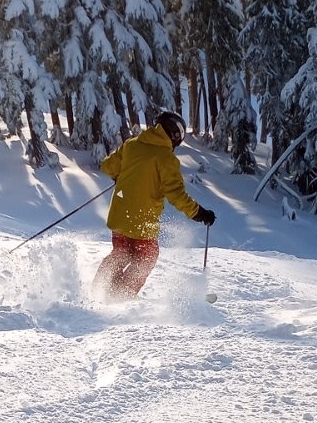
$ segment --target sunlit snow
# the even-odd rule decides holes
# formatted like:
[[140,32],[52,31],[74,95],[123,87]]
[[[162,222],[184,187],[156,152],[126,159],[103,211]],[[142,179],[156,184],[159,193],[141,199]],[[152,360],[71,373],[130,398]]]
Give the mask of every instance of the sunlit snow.
[[[189,137],[177,151],[188,190],[201,204],[214,210],[217,216],[216,224],[210,229],[207,267],[203,270],[206,235],[206,227],[188,219],[167,204],[162,219],[159,260],[141,293],[142,300],[110,305],[97,302],[91,294],[91,282],[101,260],[111,250],[110,233],[104,224],[111,193],[106,194],[41,236],[10,253],[21,242],[93,197],[112,182],[97,170],[89,153],[48,146],[50,150],[59,154],[62,169],[53,170],[49,168],[34,169],[27,164],[22,143],[13,137],[0,143],[0,401],[0,421],[8,423],[26,422],[30,423],[129,422],[225,423],[284,422],[293,423],[317,421],[317,250],[316,246],[317,232],[316,217],[304,210],[297,210],[297,219],[293,221],[282,215],[283,192],[266,188],[256,203],[251,198],[266,170],[267,146],[258,146],[255,153],[261,173],[254,175],[232,175],[230,154],[206,150]],[[216,292],[219,300],[212,306],[203,301],[206,292]]]

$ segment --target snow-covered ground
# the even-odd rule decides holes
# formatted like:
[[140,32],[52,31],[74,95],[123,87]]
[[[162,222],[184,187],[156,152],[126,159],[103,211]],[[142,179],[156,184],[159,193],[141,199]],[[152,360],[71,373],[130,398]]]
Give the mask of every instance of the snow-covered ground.
[[[82,204],[112,183],[91,164],[90,154],[68,150],[58,151],[62,168],[55,170],[44,168],[34,170],[27,164],[22,143],[14,138],[0,143],[0,422],[55,423],[103,422],[140,423],[163,422],[192,423],[317,422],[317,219],[306,211],[298,210],[295,222],[282,215],[282,192],[265,189],[257,203],[251,199],[265,171],[267,148],[259,145],[256,153],[262,175],[231,175],[230,155],[199,150],[194,140],[190,140],[178,149],[189,193],[201,203],[213,209],[218,218],[210,230],[207,266],[203,271],[206,229],[203,225],[188,220],[167,204],[163,218],[159,260],[141,293],[143,299],[127,303],[107,305],[96,302],[91,295],[90,283],[101,260],[110,250],[110,234],[104,223],[111,192],[107,193],[46,233],[11,253],[18,244]],[[203,300],[205,292],[217,292],[219,299],[212,307]],[[197,172],[202,162],[205,173]],[[49,145],[51,152],[57,149]]]

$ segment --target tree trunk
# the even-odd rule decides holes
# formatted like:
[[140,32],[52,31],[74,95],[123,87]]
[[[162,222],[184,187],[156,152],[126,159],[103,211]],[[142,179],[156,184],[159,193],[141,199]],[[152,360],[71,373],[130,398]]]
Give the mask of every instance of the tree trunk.
[[224,109],[225,107],[225,101],[223,93],[224,92],[223,87],[223,75],[219,70],[217,80],[218,84],[216,90],[218,94],[219,105],[220,109]]
[[53,126],[57,126],[61,129],[60,121],[57,109],[56,103],[52,101],[49,102],[50,106],[51,114],[52,124]]
[[272,157],[271,166],[273,166],[277,160],[278,160],[280,156],[279,141],[278,137],[274,134],[272,134]]
[[128,111],[130,120],[131,130],[135,125],[140,126],[140,121],[138,113],[135,111],[132,99],[131,89],[130,91],[129,86],[126,91],[126,95]]
[[246,90],[249,100],[251,100],[251,74],[249,69],[246,65],[245,70],[245,84]]
[[93,116],[91,120],[91,128],[93,139],[93,150],[98,143],[102,143],[105,147],[106,153],[108,156],[110,153],[110,144],[108,139],[103,135],[102,130],[101,114],[99,108],[95,107]]
[[99,110],[96,106],[94,109],[94,113],[91,121],[91,125],[93,138],[93,144],[96,144],[101,141],[101,136],[102,132],[101,125],[101,115]]
[[122,98],[121,89],[117,75],[112,74],[109,78],[109,84],[111,88],[113,94],[113,98],[116,111],[120,116],[121,117],[121,121],[120,132],[123,142],[131,136],[127,123],[124,104]]
[[204,76],[202,70],[200,70],[200,74],[201,92],[203,100],[204,120],[204,132],[206,135],[209,131],[209,126],[208,111],[208,107],[207,94]]
[[56,102],[50,101],[50,105],[52,124],[53,126],[51,135],[49,139],[49,141],[53,144],[62,146],[67,147],[69,146],[69,142],[67,137],[63,132],[61,126],[59,117],[57,109]]
[[175,98],[176,108],[176,112],[182,115],[182,106],[181,87],[181,82],[180,78],[179,67],[176,60],[171,69],[171,75],[174,83],[175,89]]
[[261,126],[260,142],[266,144],[267,140],[267,115],[265,114],[263,114],[261,118],[262,119]]
[[153,125],[154,119],[156,117],[157,113],[157,108],[150,104],[149,104],[144,114],[145,114],[145,119],[147,127],[148,126]]
[[211,117],[211,121],[212,129],[214,130],[216,123],[218,114],[217,97],[216,83],[214,69],[210,59],[210,57],[208,53],[206,55],[207,76],[208,96],[209,108]]
[[66,115],[68,124],[69,134],[70,138],[73,133],[74,127],[74,118],[72,104],[72,100],[71,95],[66,94],[65,99],[65,103]]
[[196,104],[194,121],[193,128],[193,132],[195,135],[199,134],[200,130],[200,106],[202,94],[202,86],[200,85],[198,93],[197,103]]
[[197,75],[197,70],[193,68],[190,69],[188,84],[189,104],[189,124],[192,128],[193,133],[196,134],[199,132],[199,127],[197,132],[196,122],[199,120],[199,111],[197,115],[196,112],[198,100],[198,96]]
[[28,142],[26,153],[28,155],[30,164],[34,164],[36,168],[37,167],[42,167],[47,163],[48,159],[49,151],[46,146],[44,142],[42,142],[36,132],[35,133],[32,117],[32,112],[34,107],[32,97],[28,93],[25,97],[25,107],[27,119],[30,131],[31,138]]
[[176,108],[176,112],[182,115],[182,104],[181,87],[181,82],[179,78],[175,81],[175,96]]

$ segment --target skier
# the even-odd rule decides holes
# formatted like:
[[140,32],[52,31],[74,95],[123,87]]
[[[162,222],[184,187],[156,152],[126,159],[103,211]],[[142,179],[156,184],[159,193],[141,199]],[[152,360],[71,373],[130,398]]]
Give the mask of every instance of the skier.
[[136,136],[127,140],[109,156],[105,157],[99,168],[116,182],[112,197],[106,225],[112,230],[112,251],[101,263],[94,279],[93,286],[96,291],[101,291],[109,299],[130,299],[136,296],[145,283],[148,276],[155,265],[159,254],[159,248],[157,239],[160,227],[159,218],[163,211],[165,197],[177,209],[195,221],[202,222],[206,225],[212,225],[216,219],[213,211],[206,210],[189,196],[185,189],[184,182],[180,169],[180,163],[174,153],[175,147],[179,146],[184,138],[187,126],[181,116],[173,112],[161,112],[154,121],[155,126],[151,126]]

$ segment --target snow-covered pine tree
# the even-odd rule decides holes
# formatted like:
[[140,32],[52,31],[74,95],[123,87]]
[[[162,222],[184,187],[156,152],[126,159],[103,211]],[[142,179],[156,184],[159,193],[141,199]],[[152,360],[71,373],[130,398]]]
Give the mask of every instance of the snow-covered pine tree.
[[[173,81],[169,74],[168,67],[169,58],[172,54],[172,47],[166,31],[163,24],[165,10],[161,0],[126,0],[124,13],[126,21],[131,25],[136,43],[129,64],[129,72],[138,83],[134,83],[134,89],[131,93],[133,105],[140,105],[140,96],[143,104],[146,101],[144,112],[147,124],[152,124],[154,117],[161,108],[171,109],[175,109],[175,91]],[[139,86],[145,92],[146,98],[140,95]],[[134,99],[134,91],[138,96]]]
[[[59,82],[61,88],[59,97],[50,101],[50,108],[52,124],[52,131],[49,140],[52,143],[60,146],[69,147],[70,144],[68,135],[63,132],[59,116],[59,107],[64,104],[65,98],[62,98],[62,95],[65,91],[65,80],[63,76],[63,71],[60,58],[60,47],[62,43],[62,39],[64,27],[62,16],[65,10],[66,0],[58,0],[50,1],[44,0],[41,5],[42,9],[41,24],[43,28],[42,45],[41,51],[42,55],[42,60],[47,70],[52,73]],[[54,33],[54,37],[50,35]]]
[[[179,94],[176,98],[178,109],[180,112],[182,101],[180,88],[182,79],[185,79],[188,92],[188,123],[194,134],[200,133],[200,108],[199,106],[202,90],[206,91],[205,82],[200,76],[201,71],[204,67],[204,56],[202,52],[201,44],[196,44],[197,38],[197,20],[195,25],[194,0],[183,1],[163,0],[167,13],[164,24],[169,33],[173,48],[173,57],[170,63],[171,67],[171,74]],[[208,119],[204,126],[209,126]]]
[[[30,162],[36,166],[42,166],[47,163],[53,166],[58,165],[58,160],[49,151],[43,141],[47,139],[46,125],[44,121],[43,112],[49,112],[49,101],[53,100],[60,94],[58,82],[54,78],[52,74],[46,70],[43,61],[43,55],[45,51],[45,38],[43,34],[46,28],[42,21],[42,17],[53,13],[54,5],[58,8],[61,4],[61,0],[50,1],[50,8],[47,1],[38,1],[20,2],[16,0],[9,0],[1,11],[5,25],[2,31],[1,56],[2,74],[5,74],[5,84],[2,83],[4,102],[9,105],[8,120],[7,125],[15,130],[19,130],[19,119],[23,108],[25,109],[30,130],[30,139],[27,146],[27,152]],[[13,114],[12,107],[19,107]],[[11,91],[12,87],[16,88]],[[20,87],[21,91],[17,91]]]
[[242,6],[240,0],[206,0],[203,2],[189,1],[183,2],[181,11],[185,20],[186,36],[182,39],[184,46],[184,63],[188,62],[188,58],[198,56],[193,54],[193,51],[200,49],[204,52],[208,99],[209,110],[212,126],[214,130],[219,108],[223,107],[224,100],[221,87],[222,77],[229,70],[233,68],[240,68],[242,55],[240,46],[238,42],[238,37],[239,33],[242,28],[243,19]]
[[179,1],[167,0],[162,0],[165,9],[164,22],[164,27],[167,32],[173,48],[173,52],[169,59],[169,71],[175,87],[175,95],[176,111],[181,115],[183,114],[182,110],[183,102],[181,90],[181,84],[183,77],[180,66],[180,59],[183,53],[182,41],[184,37],[184,32],[183,30],[184,26],[180,14],[180,8],[181,6]]
[[[116,63],[114,71],[107,75],[107,85],[111,88],[113,100],[115,105],[116,111],[121,116],[121,127],[120,129],[122,141],[131,135],[127,122],[130,109],[126,113],[126,107],[123,98],[123,91],[127,91],[127,87],[131,87],[129,93],[134,91],[135,82],[129,70],[129,66],[136,44],[133,28],[130,26],[124,18],[124,7],[123,2],[114,2],[114,9],[109,8],[105,16],[105,23],[108,37],[112,44],[114,54],[116,59]],[[107,125],[108,119],[104,119],[104,123]],[[141,92],[141,97],[145,97],[144,92]],[[137,109],[138,113],[142,108],[142,107]],[[143,105],[145,109],[145,101]],[[131,101],[133,100],[129,97]]]
[[[107,82],[107,75],[115,72],[116,58],[107,33],[106,22],[106,14],[110,9],[101,0],[74,1],[68,0],[62,16],[62,34],[60,50],[62,58],[64,83],[63,87],[69,87],[65,94],[75,102],[75,121],[71,139],[72,144],[77,148],[84,149],[90,149],[100,143],[105,146],[105,151],[109,151],[117,143],[116,135],[121,125],[120,117],[117,115],[111,91]],[[104,125],[106,112],[106,118],[111,121],[111,125]]]
[[21,115],[23,109],[24,99],[21,86],[22,82],[17,76],[11,74],[5,65],[4,50],[3,52],[4,43],[8,37],[11,29],[11,26],[9,22],[5,20],[5,13],[8,1],[6,2],[2,2],[0,9],[0,19],[1,23],[0,28],[0,116],[5,123],[11,135],[16,134],[19,132],[22,126]]
[[[250,149],[254,150],[257,142],[256,137],[256,113],[251,104],[251,101],[239,72],[235,71],[227,72],[223,80],[223,85],[224,106],[221,110],[225,117],[225,119],[220,115],[221,119],[218,120],[216,127],[217,131],[214,140],[215,147],[225,147],[228,142],[228,134],[230,135],[232,144],[231,153],[234,163],[233,173],[255,173],[255,159]],[[225,127],[220,129],[221,122]],[[223,135],[223,140],[218,136]]]
[[253,92],[257,93],[259,99],[260,111],[261,116],[267,119],[268,131],[272,139],[272,162],[274,163],[287,147],[290,141],[288,134],[290,128],[285,128],[286,121],[284,107],[280,99],[280,95],[284,85],[296,72],[307,52],[304,39],[306,20],[302,12],[298,7],[296,0],[250,0],[247,9],[248,20],[240,35],[240,39],[245,49],[245,60],[247,65],[251,70],[253,77],[251,84]]
[[[22,126],[21,114],[24,106],[24,99],[21,81],[17,76],[13,75],[6,69],[4,65],[4,61],[2,55],[3,51],[0,46],[0,116],[5,123],[8,129],[10,135],[14,135],[20,133]],[[0,35],[0,44],[2,39]]]
[[[282,92],[281,98],[289,114],[296,115],[293,117],[302,122],[305,130],[316,126],[317,116],[317,84],[316,86],[317,73],[317,0],[310,4],[309,12],[313,12],[314,16],[314,26],[308,29],[307,34],[307,38],[309,57],[296,74],[285,86]],[[310,198],[314,199],[312,209],[314,213],[317,213],[317,200],[316,196],[317,190],[317,131],[310,134],[309,138],[305,139],[301,145],[289,158],[287,164],[288,171],[292,174],[293,181],[298,187],[301,194]]]

